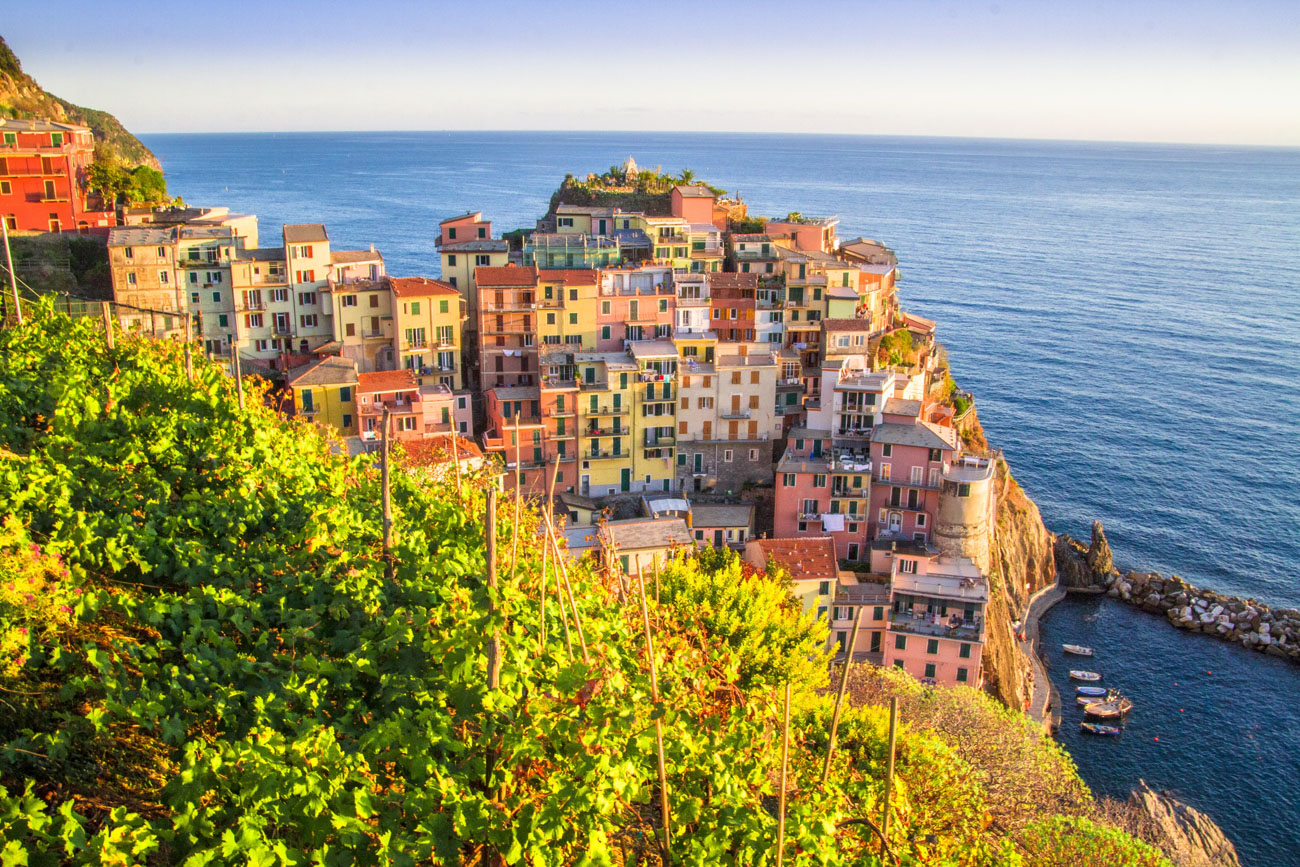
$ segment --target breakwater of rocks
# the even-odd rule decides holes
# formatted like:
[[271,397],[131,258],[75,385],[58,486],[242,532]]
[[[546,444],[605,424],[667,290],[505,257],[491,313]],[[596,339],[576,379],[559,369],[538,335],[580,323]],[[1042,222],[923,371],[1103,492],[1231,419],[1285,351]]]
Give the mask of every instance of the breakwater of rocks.
[[1090,544],[1086,546],[1064,534],[1056,536],[1054,557],[1059,579],[1068,591],[1102,593],[1154,614],[1164,615],[1175,628],[1212,635],[1257,651],[1300,662],[1300,610],[1271,608],[1252,599],[1242,599],[1195,587],[1177,575],[1166,577],[1159,573],[1121,572],[1114,567],[1112,555],[1100,522],[1093,522]]

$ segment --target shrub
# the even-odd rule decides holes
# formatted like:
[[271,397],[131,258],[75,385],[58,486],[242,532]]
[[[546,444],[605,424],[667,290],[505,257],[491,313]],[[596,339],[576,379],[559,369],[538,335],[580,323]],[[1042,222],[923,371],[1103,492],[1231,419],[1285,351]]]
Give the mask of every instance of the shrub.
[[1036,822],[1024,829],[1019,838],[1019,847],[1026,867],[1170,867],[1170,863],[1159,850],[1118,830],[1099,825],[1083,817],[1054,816]]

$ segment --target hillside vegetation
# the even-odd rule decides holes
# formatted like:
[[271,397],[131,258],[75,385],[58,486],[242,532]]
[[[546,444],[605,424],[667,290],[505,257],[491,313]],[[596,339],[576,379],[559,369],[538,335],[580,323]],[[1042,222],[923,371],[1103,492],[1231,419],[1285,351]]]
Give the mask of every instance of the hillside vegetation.
[[[774,864],[785,683],[792,686],[786,864],[882,864],[867,820],[880,817],[888,723],[880,689],[905,697],[886,864],[1156,865],[1158,852],[1089,817],[1091,802],[1065,756],[973,689],[937,693],[887,672],[856,683],[828,780],[820,782],[829,719],[823,626],[802,614],[781,582],[722,554],[677,559],[645,594],[660,696],[655,700],[641,608],[586,565],[571,573],[573,609],[561,609],[555,575],[544,575],[535,517],[527,508],[517,528],[509,497],[496,514],[500,587],[487,590],[485,543],[486,476],[422,469],[393,474],[393,577],[384,577],[379,475],[373,458],[339,458],[323,430],[277,417],[253,395],[241,411],[228,379],[202,359],[188,382],[179,345],[121,337],[110,351],[93,320],[72,320],[46,307],[0,338],[0,862],[7,864]],[[662,724],[671,844],[661,850],[655,722]],[[489,636],[501,641],[500,688],[488,688]],[[1007,788],[1043,785],[1049,794],[1025,802]],[[996,746],[974,742],[995,732]]]
[[47,92],[29,75],[23,71],[19,60],[4,40],[0,37],[0,116],[19,118],[40,118],[86,125],[93,131],[97,145],[97,161],[121,166],[127,169],[143,166],[155,171],[162,170],[157,157],[110,113],[76,105]]

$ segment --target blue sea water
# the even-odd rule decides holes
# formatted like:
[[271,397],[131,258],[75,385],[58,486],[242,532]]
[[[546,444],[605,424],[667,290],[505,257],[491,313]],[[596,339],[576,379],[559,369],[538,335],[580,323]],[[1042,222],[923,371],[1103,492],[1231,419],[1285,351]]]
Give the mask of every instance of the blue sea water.
[[[272,245],[281,222],[325,222],[336,247],[380,246],[394,275],[437,275],[436,222],[456,212],[482,209],[500,231],[532,224],[565,173],[599,172],[632,154],[642,166],[684,169],[744,197],[754,214],[838,214],[841,237],[875,237],[898,251],[905,307],[937,321],[959,383],[974,392],[984,425],[1053,530],[1086,538],[1090,521],[1101,519],[1120,565],[1179,574],[1197,584],[1283,606],[1300,607],[1300,178],[1300,150],[1151,145],[835,136],[619,133],[404,133],[145,135],[165,166],[170,189],[195,204],[220,204],[260,215],[264,245]],[[1300,863],[1300,768],[1297,764],[1300,670],[1205,638],[1174,633],[1154,618],[1102,603],[1066,604],[1049,616],[1047,631],[1060,639],[1095,637],[1108,668],[1133,671],[1123,684],[1142,710],[1130,733],[1112,743],[1084,744],[1065,734],[1086,779],[1100,791],[1123,793],[1141,776],[1153,785],[1172,787],[1222,823],[1252,865]],[[1197,682],[1196,715],[1171,722],[1167,680],[1180,670],[1230,672]],[[1081,619],[1093,604],[1105,609],[1095,627]],[[1143,740],[1148,726],[1169,726],[1159,742]]]

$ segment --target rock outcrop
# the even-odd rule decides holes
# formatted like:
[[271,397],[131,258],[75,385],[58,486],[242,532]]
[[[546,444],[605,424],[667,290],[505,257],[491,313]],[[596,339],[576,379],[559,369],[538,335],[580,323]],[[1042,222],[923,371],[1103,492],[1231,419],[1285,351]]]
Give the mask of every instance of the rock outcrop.
[[1118,574],[1114,568],[1112,552],[1105,536],[1104,529],[1098,520],[1092,523],[1090,544],[1086,547],[1065,533],[1056,537],[1053,553],[1056,570],[1062,584],[1068,589],[1080,591],[1104,592]]
[[1176,799],[1168,792],[1156,792],[1143,781],[1139,781],[1139,788],[1132,793],[1129,800],[1130,807],[1142,814],[1143,819],[1149,821],[1158,845],[1181,867],[1239,867],[1240,863],[1235,847],[1219,827],[1208,816]]

